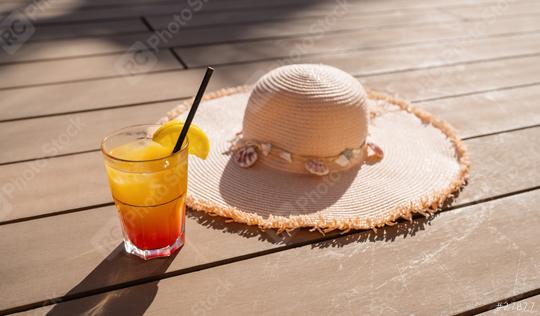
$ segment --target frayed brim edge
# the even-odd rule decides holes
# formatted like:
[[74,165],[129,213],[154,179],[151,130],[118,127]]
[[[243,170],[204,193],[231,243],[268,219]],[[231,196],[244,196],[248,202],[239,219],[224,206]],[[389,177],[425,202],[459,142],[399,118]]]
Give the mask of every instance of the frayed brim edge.
[[[236,222],[259,227],[261,230],[276,229],[278,234],[284,232],[291,232],[299,228],[308,228],[312,231],[316,230],[323,234],[336,230],[340,230],[345,233],[351,230],[360,230],[371,229],[375,231],[379,228],[388,225],[392,226],[401,218],[411,221],[414,214],[421,214],[428,217],[442,209],[444,203],[453,200],[457,194],[466,184],[469,176],[470,160],[465,147],[451,126],[446,122],[421,109],[412,106],[407,101],[396,98],[368,89],[368,98],[376,100],[383,100],[397,106],[404,111],[414,114],[425,124],[430,124],[441,131],[451,142],[455,149],[459,164],[459,170],[456,176],[449,186],[443,190],[432,192],[415,201],[396,206],[388,215],[376,217],[354,217],[346,219],[327,219],[321,215],[316,219],[311,215],[298,215],[286,217],[282,216],[270,216],[264,219],[262,216],[248,213],[231,206],[226,206],[193,197],[188,195],[186,205],[195,210],[204,212],[212,216],[219,216],[227,218],[226,222]],[[204,96],[203,100],[211,100],[239,93],[245,93],[251,91],[252,86],[241,86],[228,88],[209,93]],[[192,99],[186,101],[167,113],[167,116],[158,121],[162,123],[171,120],[189,109]]]

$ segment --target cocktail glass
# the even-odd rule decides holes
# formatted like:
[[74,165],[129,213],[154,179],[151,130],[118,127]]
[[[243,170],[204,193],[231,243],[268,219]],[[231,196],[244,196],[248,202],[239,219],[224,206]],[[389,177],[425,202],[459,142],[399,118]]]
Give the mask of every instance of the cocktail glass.
[[113,198],[117,208],[123,232],[125,250],[144,259],[169,256],[184,245],[185,237],[185,201],[187,189],[188,155],[188,142],[176,153],[167,152],[163,153],[163,147],[160,147],[161,152],[156,152],[159,144],[152,142],[152,135],[158,129],[160,125],[138,125],[122,129],[104,138],[101,144],[101,150],[105,160],[105,165]]

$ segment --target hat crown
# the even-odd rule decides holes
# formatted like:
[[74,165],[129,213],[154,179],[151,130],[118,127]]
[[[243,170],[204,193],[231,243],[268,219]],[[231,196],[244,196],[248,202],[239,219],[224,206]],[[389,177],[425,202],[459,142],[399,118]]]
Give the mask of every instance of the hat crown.
[[245,138],[273,144],[298,155],[316,157],[327,157],[337,155],[347,148],[359,148],[365,141],[368,131],[367,95],[359,81],[350,75],[336,68],[324,65],[302,64],[279,67],[264,75],[256,84],[250,96],[245,112],[243,124],[243,134]]

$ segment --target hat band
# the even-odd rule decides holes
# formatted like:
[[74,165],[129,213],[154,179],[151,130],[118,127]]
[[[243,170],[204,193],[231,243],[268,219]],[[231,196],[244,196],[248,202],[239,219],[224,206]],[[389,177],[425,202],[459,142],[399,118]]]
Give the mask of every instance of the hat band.
[[323,176],[333,172],[343,171],[362,164],[367,160],[379,160],[383,158],[383,152],[380,147],[372,143],[363,142],[361,146],[356,148],[346,148],[338,155],[327,157],[321,157],[305,156],[293,153],[273,144],[250,139],[244,139],[240,132],[236,138],[231,141],[232,145],[228,152],[233,155],[233,159],[239,167],[248,168],[252,166],[256,163],[261,163],[271,168],[287,172],[302,174],[311,174]]

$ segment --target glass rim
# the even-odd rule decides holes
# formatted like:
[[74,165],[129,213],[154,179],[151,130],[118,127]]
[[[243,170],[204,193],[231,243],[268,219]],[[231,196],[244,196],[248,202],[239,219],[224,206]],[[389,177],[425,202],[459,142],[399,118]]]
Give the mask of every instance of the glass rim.
[[104,150],[104,144],[107,140],[125,130],[132,129],[139,127],[157,127],[162,126],[159,124],[135,124],[137,125],[132,125],[113,131],[103,138],[100,144],[100,150],[106,157],[116,161],[134,163],[142,163],[155,162],[170,158],[174,156],[183,152],[188,149],[189,139],[186,135],[185,143],[180,150],[176,152],[172,152],[168,155],[164,157],[152,159],[140,160],[133,160],[123,159],[115,157]]

